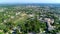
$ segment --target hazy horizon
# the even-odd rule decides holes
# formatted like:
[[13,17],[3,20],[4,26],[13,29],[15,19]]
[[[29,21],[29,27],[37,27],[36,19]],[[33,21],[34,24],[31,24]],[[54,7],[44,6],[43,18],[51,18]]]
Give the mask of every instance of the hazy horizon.
[[23,3],[52,3],[50,4],[59,3],[60,5],[60,0],[0,0],[0,4],[9,4],[20,3],[20,4]]

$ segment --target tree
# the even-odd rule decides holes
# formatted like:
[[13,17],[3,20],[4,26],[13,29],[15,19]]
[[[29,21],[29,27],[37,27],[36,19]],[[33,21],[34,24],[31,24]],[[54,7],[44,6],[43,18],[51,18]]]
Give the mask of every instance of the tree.
[[[26,33],[29,32],[37,32],[35,33],[40,32],[39,29],[40,29],[40,25],[38,20],[35,19],[37,18],[31,19],[32,18],[28,19],[24,22],[26,23],[22,25],[22,30],[21,28],[22,32]],[[38,26],[38,27],[37,28],[37,26]]]

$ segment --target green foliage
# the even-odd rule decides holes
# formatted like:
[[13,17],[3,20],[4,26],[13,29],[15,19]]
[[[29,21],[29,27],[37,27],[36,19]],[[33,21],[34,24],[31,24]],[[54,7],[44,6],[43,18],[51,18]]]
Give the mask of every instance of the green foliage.
[[[9,7],[8,5],[7,7],[2,7],[2,8],[0,7],[0,11],[3,8],[3,12],[0,12],[0,30],[3,30],[4,33],[8,32],[9,31],[12,30],[14,27],[17,27],[18,28],[19,27],[19,29],[21,28],[21,31],[24,34],[26,33],[27,34],[27,32],[36,32],[37,33],[40,32],[40,28],[42,31],[45,31],[46,28],[46,23],[41,22],[37,19],[37,17],[40,18],[40,15],[46,15],[46,16],[43,16],[43,18],[46,17],[46,18],[53,18],[54,19],[54,24],[51,25],[56,26],[55,30],[50,31],[50,33],[55,34],[56,32],[60,31],[60,22],[58,17],[56,17],[57,15],[55,12],[53,12],[56,8],[51,8],[49,7],[49,10],[47,10],[45,11],[46,8],[45,7],[24,7],[22,6],[20,7],[18,6],[18,7],[13,7],[13,6],[11,6]],[[26,13],[27,14],[27,16],[23,16],[21,17],[22,14],[20,14],[16,16],[16,13],[21,12],[21,13]],[[33,14],[34,16],[33,18],[29,18],[28,16],[29,16],[29,14]],[[20,34],[18,29],[16,30],[17,34]],[[6,23],[4,23],[4,20],[7,20],[7,22]],[[14,16],[14,18],[12,19],[11,16]],[[49,12],[50,10],[51,12]],[[58,25],[57,23],[59,23]],[[0,34],[2,34],[1,32]],[[5,17],[4,14],[5,14]],[[5,8],[7,8],[5,9]],[[52,11],[52,10],[54,10]],[[1,23],[3,23],[1,24]],[[42,16],[41,17],[42,17]],[[28,18],[28,19],[27,18]]]
[[4,32],[0,32],[0,34],[4,34]]
[[0,24],[0,30],[2,30],[6,28],[7,27],[3,24]]
[[[39,32],[40,26],[38,19],[36,22],[36,19],[29,19],[25,22],[26,23],[22,25],[22,30],[21,28],[22,32],[28,33],[26,32]],[[37,26],[38,26],[38,27],[37,28]]]

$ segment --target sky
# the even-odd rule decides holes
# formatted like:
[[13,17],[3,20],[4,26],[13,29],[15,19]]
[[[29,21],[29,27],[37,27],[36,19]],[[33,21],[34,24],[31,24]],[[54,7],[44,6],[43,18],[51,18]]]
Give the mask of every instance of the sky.
[[3,4],[6,3],[60,3],[60,0],[0,0],[0,4],[3,3]]

